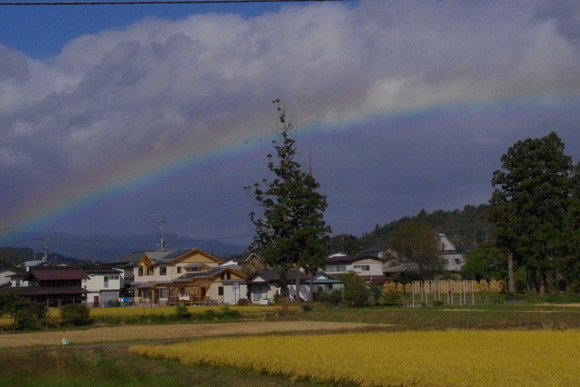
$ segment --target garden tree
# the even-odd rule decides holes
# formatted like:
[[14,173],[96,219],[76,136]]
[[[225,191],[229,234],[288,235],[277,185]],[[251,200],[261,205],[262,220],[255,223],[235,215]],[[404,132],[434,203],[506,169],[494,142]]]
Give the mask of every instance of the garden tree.
[[508,259],[512,259],[516,265],[522,265],[526,270],[529,288],[540,291],[540,295],[544,296],[548,273],[553,271],[559,264],[566,249],[565,236],[566,232],[565,219],[570,203],[572,160],[564,154],[564,144],[554,131],[547,136],[539,139],[527,139],[516,143],[501,157],[502,169],[493,173],[492,185],[495,189],[491,199],[491,219],[496,222],[495,237],[498,247],[507,251]]
[[346,273],[345,273],[338,276],[340,281],[344,282],[344,288],[342,300],[346,305],[358,307],[368,305],[370,300],[369,299],[371,295],[371,291],[365,280],[359,276],[355,271],[351,271]]
[[361,246],[359,239],[355,236],[351,234],[338,234],[340,235],[335,235],[329,240],[327,253],[331,254],[340,252],[349,255],[354,255],[358,254],[361,250],[365,250]]
[[504,279],[507,272],[507,262],[505,259],[505,253],[493,244],[489,243],[487,244],[481,244],[467,253],[465,263],[461,270],[462,275],[465,279],[478,280],[484,279],[489,282],[491,279],[500,280]]
[[442,262],[439,256],[439,251],[436,232],[426,225],[422,223],[411,221],[395,232],[389,243],[388,247],[397,252],[403,259],[417,263],[419,268],[419,272],[422,277],[435,273],[442,270]]
[[[256,232],[249,251],[256,252],[270,266],[279,273],[282,294],[288,297],[287,274],[292,268],[296,269],[296,284],[297,294],[296,301],[300,303],[299,290],[300,267],[305,267],[312,271],[324,265],[327,239],[332,230],[323,221],[323,214],[327,206],[326,197],[316,191],[320,186],[309,171],[303,171],[300,164],[296,161],[295,137],[296,135],[294,122],[287,117],[285,108],[279,106],[280,101],[275,99],[274,103],[278,104],[277,139],[273,141],[277,156],[268,155],[268,169],[275,174],[274,180],[263,179],[262,183],[254,183],[253,193],[263,210],[263,217],[259,218],[253,211],[250,216]],[[247,191],[253,187],[245,187]]]

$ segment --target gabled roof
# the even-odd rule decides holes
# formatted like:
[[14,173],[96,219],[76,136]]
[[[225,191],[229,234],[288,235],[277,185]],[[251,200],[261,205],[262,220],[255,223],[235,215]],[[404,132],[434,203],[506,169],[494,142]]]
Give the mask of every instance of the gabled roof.
[[128,255],[113,261],[113,264],[135,264],[139,262],[142,258],[145,253],[145,251],[139,251],[137,252],[132,252],[132,253]]
[[62,280],[75,280],[90,279],[86,272],[79,268],[62,266],[55,266],[53,267],[31,267],[26,278],[34,278],[39,281]]
[[360,255],[358,256],[333,256],[329,258],[326,259],[326,265],[330,265],[334,264],[345,263],[349,264],[352,263],[359,261],[371,259],[376,261],[380,263],[381,261],[378,257],[371,255]]
[[228,267],[214,267],[207,270],[194,272],[190,272],[186,273],[175,279],[171,281],[171,283],[182,282],[186,282],[195,279],[210,279],[225,272],[229,272],[238,276],[241,278],[245,278],[245,275]]
[[155,265],[162,264],[171,264],[175,263],[189,254],[191,255],[198,254],[202,255],[207,258],[217,263],[222,263],[222,260],[209,254],[198,248],[186,248],[184,249],[162,250],[153,251],[149,251],[142,253],[141,258],[137,261],[140,262],[146,257]]
[[382,252],[384,249],[378,246],[371,246],[367,248],[360,252],[360,255],[362,255],[378,253]]
[[[275,283],[279,282],[280,277],[278,272],[274,270],[262,270],[254,273],[249,276],[246,280],[247,283]],[[292,270],[287,273],[287,279],[288,283],[296,283],[296,270]],[[305,272],[300,272],[300,282],[305,283],[309,281],[309,277]],[[261,277],[265,281],[256,281],[257,277]]]
[[0,264],[0,273],[7,272],[11,272],[15,274],[21,273],[25,273],[25,270],[21,269],[11,266],[10,265]]

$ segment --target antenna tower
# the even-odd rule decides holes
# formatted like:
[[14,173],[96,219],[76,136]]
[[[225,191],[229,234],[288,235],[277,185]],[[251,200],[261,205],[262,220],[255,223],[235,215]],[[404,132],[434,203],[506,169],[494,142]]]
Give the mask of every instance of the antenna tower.
[[156,222],[156,225],[160,227],[160,236],[161,240],[160,245],[160,250],[164,250],[165,249],[164,234],[164,224],[167,222],[164,220],[160,220]]

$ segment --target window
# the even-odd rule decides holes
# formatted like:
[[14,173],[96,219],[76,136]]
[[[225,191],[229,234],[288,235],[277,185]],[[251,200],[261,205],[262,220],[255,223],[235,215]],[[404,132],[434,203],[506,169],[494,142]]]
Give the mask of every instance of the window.
[[182,267],[178,266],[177,268],[177,272],[178,274],[182,273]]
[[166,275],[167,273],[167,267],[160,267],[159,270],[159,274],[162,275]]
[[461,260],[459,259],[454,259],[454,263],[457,265],[461,264]]
[[218,287],[218,296],[223,296],[224,294],[224,288],[222,287]]
[[354,269],[356,270],[363,271],[370,271],[370,265],[354,265]]
[[162,288],[164,289],[159,289],[159,298],[167,298],[168,296],[168,289],[166,288]]
[[229,280],[231,279],[231,273],[227,272],[226,275],[226,279]]
[[139,267],[138,270],[138,276],[143,276],[144,273],[143,268],[144,267]]

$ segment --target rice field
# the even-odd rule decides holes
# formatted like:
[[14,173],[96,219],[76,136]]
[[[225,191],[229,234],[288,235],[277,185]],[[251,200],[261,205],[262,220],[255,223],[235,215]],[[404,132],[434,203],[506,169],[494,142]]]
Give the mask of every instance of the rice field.
[[350,383],[360,386],[423,386],[427,387],[460,386],[494,387],[499,386],[577,386],[580,379],[580,368],[577,363],[580,356],[580,330],[552,331],[457,331],[355,333],[347,334],[295,336],[268,336],[212,339],[166,346],[130,346],[130,352],[148,357],[178,360],[182,363],[236,368],[247,371],[280,375],[298,380],[307,379],[323,383]]

